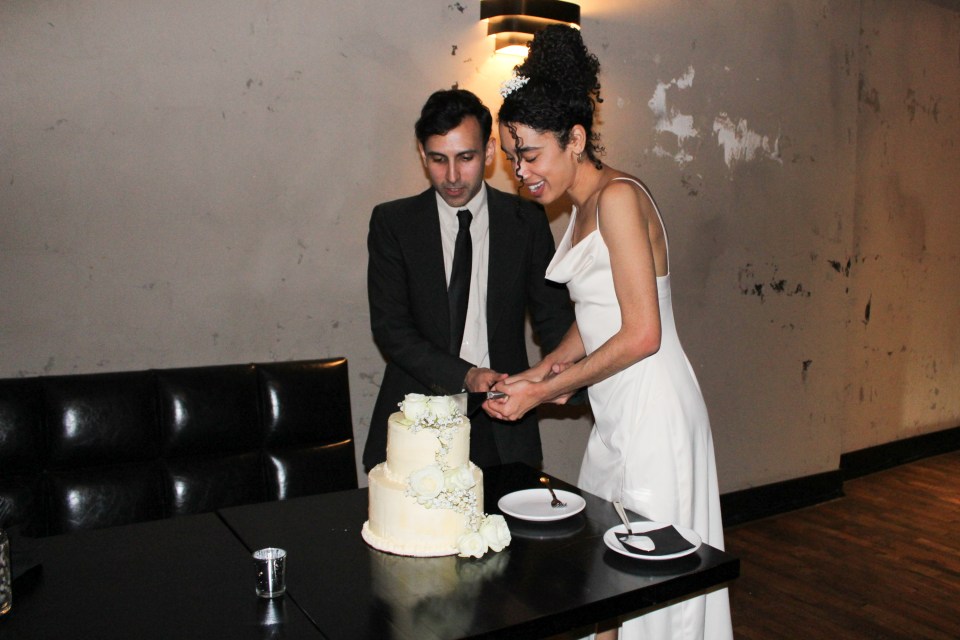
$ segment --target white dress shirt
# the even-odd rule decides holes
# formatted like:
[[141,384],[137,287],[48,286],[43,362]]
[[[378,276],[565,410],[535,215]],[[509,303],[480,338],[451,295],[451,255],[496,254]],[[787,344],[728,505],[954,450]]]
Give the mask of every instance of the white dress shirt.
[[489,250],[489,218],[486,186],[484,182],[477,195],[463,207],[452,208],[436,193],[440,225],[445,272],[448,285],[454,256],[455,241],[459,229],[458,210],[469,209],[472,215],[470,228],[472,244],[472,259],[469,298],[463,339],[460,352],[460,357],[478,367],[489,367],[489,353],[487,337],[487,281]]

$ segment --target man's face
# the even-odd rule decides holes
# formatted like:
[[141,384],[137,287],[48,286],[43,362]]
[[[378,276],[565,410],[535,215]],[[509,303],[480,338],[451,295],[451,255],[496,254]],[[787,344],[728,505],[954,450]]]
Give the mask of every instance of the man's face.
[[474,116],[467,116],[457,127],[442,135],[429,136],[424,144],[418,144],[422,159],[432,185],[448,205],[454,208],[464,207],[479,191],[484,178],[485,167],[489,166],[493,160],[495,147],[493,139],[483,142],[480,124]]

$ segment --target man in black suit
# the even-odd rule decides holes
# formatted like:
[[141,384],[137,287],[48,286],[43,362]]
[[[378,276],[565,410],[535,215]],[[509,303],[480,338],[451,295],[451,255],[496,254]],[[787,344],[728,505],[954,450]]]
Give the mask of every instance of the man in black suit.
[[[492,118],[488,109],[468,90],[448,90],[435,92],[425,104],[415,128],[420,154],[432,187],[419,195],[378,205],[372,213],[368,238],[368,293],[373,336],[387,361],[362,460],[368,470],[386,458],[387,419],[406,394],[450,395],[466,391],[486,391],[506,375],[527,369],[525,322],[527,311],[544,350],[553,350],[574,320],[566,289],[545,280],[544,274],[556,247],[542,207],[485,185],[483,172],[494,161],[495,141],[491,138]],[[517,461],[539,466],[543,455],[536,415],[532,412],[516,423],[497,422],[480,410],[471,417],[471,459],[481,467]],[[464,277],[470,281],[465,290],[466,320],[458,319],[447,299],[455,300]],[[460,240],[469,235],[467,259],[455,260]],[[456,275],[448,297],[448,281],[469,261],[469,274]]]

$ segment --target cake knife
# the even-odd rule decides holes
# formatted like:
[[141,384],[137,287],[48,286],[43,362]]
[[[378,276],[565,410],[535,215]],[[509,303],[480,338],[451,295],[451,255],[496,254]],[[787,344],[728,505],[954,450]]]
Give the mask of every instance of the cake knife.
[[505,392],[488,391],[486,392],[465,392],[453,395],[451,397],[457,405],[462,414],[469,417],[476,413],[484,402],[489,399],[501,398],[506,396]]

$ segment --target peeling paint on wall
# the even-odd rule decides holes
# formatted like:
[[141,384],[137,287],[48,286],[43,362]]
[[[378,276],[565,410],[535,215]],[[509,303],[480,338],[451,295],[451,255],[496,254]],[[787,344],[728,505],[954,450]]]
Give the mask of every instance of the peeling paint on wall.
[[871,108],[875,113],[879,113],[881,108],[880,105],[879,95],[877,89],[866,85],[866,80],[862,72],[858,78],[858,98],[859,102]]
[[828,261],[835,271],[847,277],[849,277],[852,264],[852,259],[848,258],[844,266],[840,261],[834,260],[830,260]]
[[918,112],[928,115],[937,123],[939,123],[939,116],[941,96],[931,96],[925,101],[918,99],[916,91],[912,89],[908,89],[905,103],[909,116],[910,122],[913,122]]
[[702,174],[698,174],[694,175],[682,175],[680,179],[681,184],[687,191],[687,196],[697,196],[703,185],[703,178]]
[[[670,101],[671,94],[692,87],[696,73],[692,64],[681,77],[658,83],[648,104],[656,119],[654,126],[656,141],[652,151],[653,155],[673,159],[681,168],[694,160],[692,141],[699,142],[700,133],[695,124],[693,115],[680,112]],[[724,151],[724,161],[729,169],[739,163],[763,159],[773,160],[782,165],[779,146],[780,134],[773,138],[750,129],[746,119],[733,120],[725,111],[714,117],[712,128],[718,144]]]
[[767,295],[774,295],[790,297],[811,297],[811,292],[804,287],[802,283],[792,283],[779,276],[779,268],[775,265],[764,265],[771,271],[767,277],[758,276],[756,265],[749,263],[739,270],[738,277],[739,288],[742,295],[759,297],[761,302],[765,301]]
[[730,168],[739,163],[751,161],[758,158],[766,158],[782,164],[779,147],[779,135],[771,142],[769,137],[750,130],[746,119],[741,119],[735,122],[725,113],[720,113],[715,119],[713,125],[713,131],[717,138],[718,143],[724,150],[724,162]]
[[687,70],[681,77],[665,82],[658,82],[657,86],[652,97],[648,102],[649,107],[657,119],[654,127],[659,139],[661,134],[669,134],[676,138],[677,152],[668,151],[658,140],[653,149],[653,153],[658,156],[671,158],[682,166],[694,159],[692,154],[683,147],[686,140],[698,137],[698,132],[694,125],[693,116],[681,113],[674,107],[668,105],[668,90],[675,88],[679,90],[687,89],[692,86],[695,75],[695,69],[690,65]]

